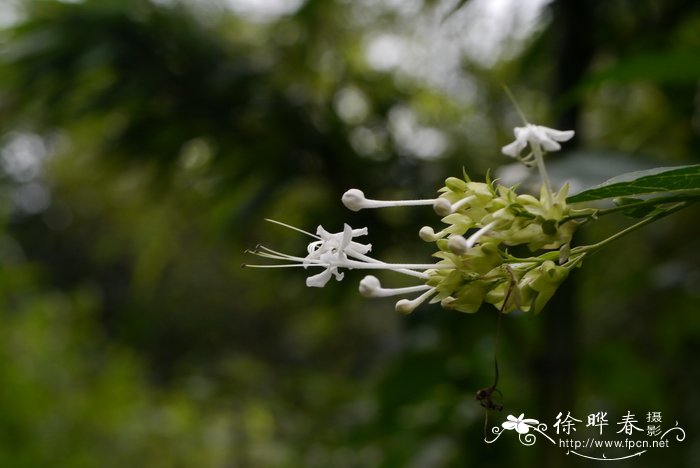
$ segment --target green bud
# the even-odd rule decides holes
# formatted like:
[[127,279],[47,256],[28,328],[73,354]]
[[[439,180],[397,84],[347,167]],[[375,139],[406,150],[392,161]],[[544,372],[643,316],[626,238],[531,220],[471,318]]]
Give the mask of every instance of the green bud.
[[534,270],[539,273],[532,281],[530,285],[532,289],[538,293],[534,305],[534,312],[539,313],[556,291],[558,287],[568,275],[568,269],[557,265],[551,261],[545,261],[541,266]]
[[[520,288],[517,284],[512,286],[510,280],[508,279],[499,283],[486,294],[484,301],[493,305],[498,309],[503,311],[504,313],[508,313],[520,308],[520,304],[522,304],[522,294]],[[508,301],[504,306],[504,302],[507,295]],[[509,293],[508,290],[512,287]]]
[[493,198],[494,194],[490,185],[485,183],[475,182],[468,182],[467,185],[467,189],[469,193],[476,196],[481,199],[488,200]]
[[540,201],[538,199],[531,195],[527,194],[517,195],[516,200],[517,202],[523,205],[535,205],[539,206],[540,205]]
[[448,189],[454,192],[464,192],[468,190],[468,183],[461,179],[454,177],[450,177],[445,180],[445,184]]
[[436,242],[437,247],[442,251],[444,251],[446,252],[450,250],[448,246],[448,240],[443,238],[444,239],[438,239]]
[[471,281],[459,289],[454,295],[449,297],[449,299],[444,299],[441,303],[443,307],[467,313],[472,313],[477,312],[483,302],[486,293],[488,289],[488,284],[483,281]]

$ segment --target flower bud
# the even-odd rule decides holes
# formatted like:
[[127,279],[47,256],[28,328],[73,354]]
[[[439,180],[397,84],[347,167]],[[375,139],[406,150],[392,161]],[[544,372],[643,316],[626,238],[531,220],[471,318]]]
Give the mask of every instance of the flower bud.
[[452,213],[452,204],[445,198],[440,197],[434,200],[433,207],[434,211],[440,216],[446,216]]
[[359,286],[359,293],[365,297],[375,297],[376,293],[381,287],[381,283],[376,277],[371,275],[367,275],[360,281]]
[[489,184],[481,182],[467,182],[468,191],[472,194],[482,199],[488,200],[494,197],[491,186]]
[[449,177],[445,180],[445,184],[448,189],[454,192],[463,192],[468,190],[468,183],[461,179],[454,177]]
[[361,190],[352,188],[346,191],[343,195],[341,199],[343,204],[349,209],[356,212],[364,208],[364,202],[367,200],[364,194]]
[[395,305],[395,310],[400,313],[408,315],[414,311],[417,306],[413,301],[406,299],[402,299],[397,301]]
[[459,255],[463,255],[467,253],[468,249],[467,243],[466,239],[462,236],[454,235],[449,238],[448,243],[448,249],[453,253]]
[[442,301],[443,307],[466,313],[473,313],[478,311],[485,297],[487,290],[487,286],[485,282],[481,281],[471,281],[459,289],[453,296],[454,300],[447,302],[444,300]]
[[540,201],[538,199],[531,195],[527,194],[521,194],[523,195],[518,195],[516,198],[516,202],[521,204],[524,205],[540,205]]

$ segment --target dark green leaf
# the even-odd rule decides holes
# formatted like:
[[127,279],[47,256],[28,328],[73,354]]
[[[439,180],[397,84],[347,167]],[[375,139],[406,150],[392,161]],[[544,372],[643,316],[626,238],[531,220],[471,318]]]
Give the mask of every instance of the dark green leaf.
[[700,165],[691,165],[687,166],[664,167],[641,171],[632,172],[615,177],[603,183],[572,196],[567,199],[567,203],[574,203],[606,199],[616,197],[624,197],[648,194],[700,190]]

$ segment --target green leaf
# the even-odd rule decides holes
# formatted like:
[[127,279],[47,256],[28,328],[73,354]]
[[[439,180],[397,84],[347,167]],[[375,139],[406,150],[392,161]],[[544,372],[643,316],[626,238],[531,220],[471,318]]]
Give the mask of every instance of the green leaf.
[[616,197],[624,197],[648,194],[700,190],[700,165],[687,165],[689,166],[664,167],[641,171],[632,172],[615,177],[597,186],[593,187],[567,198],[567,203],[574,203],[606,199]]

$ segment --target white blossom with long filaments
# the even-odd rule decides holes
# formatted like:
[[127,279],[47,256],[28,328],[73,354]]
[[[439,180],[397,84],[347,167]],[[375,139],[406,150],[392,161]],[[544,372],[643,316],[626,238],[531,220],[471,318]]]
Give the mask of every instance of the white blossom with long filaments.
[[322,226],[318,226],[316,234],[320,240],[310,243],[307,248],[308,254],[303,264],[306,267],[318,263],[329,264],[325,271],[307,278],[306,283],[307,287],[323,287],[330,279],[332,274],[339,281],[343,279],[345,273],[339,272],[338,268],[351,257],[363,256],[371,251],[371,244],[361,244],[352,240],[355,237],[367,235],[368,231],[366,227],[359,229],[352,229],[348,224],[344,224],[344,229],[342,233],[329,233]]
[[[382,269],[394,271],[418,278],[423,281],[427,279],[428,275],[425,271],[430,269],[451,268],[447,265],[425,264],[393,264],[380,261],[367,255],[371,250],[371,244],[362,244],[352,239],[367,235],[367,228],[353,229],[346,223],[342,232],[334,233],[329,232],[321,226],[317,227],[316,235],[281,222],[267,219],[267,221],[301,232],[315,239],[307,247],[307,257],[301,257],[286,254],[261,246],[250,252],[261,257],[288,262],[284,264],[266,265],[245,265],[254,268],[317,267],[325,268],[322,272],[308,277],[305,284],[309,287],[324,287],[333,276],[339,281],[343,279],[344,273],[339,269]],[[412,288],[399,289],[400,293],[411,293]]]

